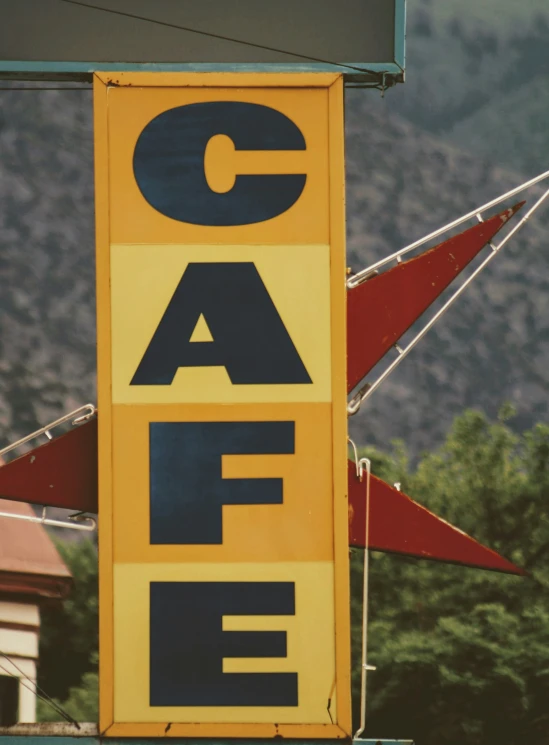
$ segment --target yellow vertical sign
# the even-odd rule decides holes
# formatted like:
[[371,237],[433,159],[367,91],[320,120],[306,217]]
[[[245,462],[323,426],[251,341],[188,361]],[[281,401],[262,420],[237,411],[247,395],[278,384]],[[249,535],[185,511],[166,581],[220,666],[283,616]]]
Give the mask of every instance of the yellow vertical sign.
[[350,735],[350,666],[346,472],[343,97],[342,76],[321,74],[101,74],[95,77],[100,535],[100,729],[110,736],[158,736],[343,738]]

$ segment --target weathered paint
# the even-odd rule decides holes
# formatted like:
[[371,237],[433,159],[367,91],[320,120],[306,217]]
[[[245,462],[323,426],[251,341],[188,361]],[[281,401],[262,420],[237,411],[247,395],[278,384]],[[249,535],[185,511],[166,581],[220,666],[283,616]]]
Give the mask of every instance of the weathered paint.
[[[342,77],[305,76],[298,88],[296,76],[104,76],[96,81],[98,220],[99,473],[101,618],[100,727],[111,736],[162,736],[169,726],[170,736],[267,736],[337,738],[350,736],[350,680],[346,473],[343,100]],[[174,622],[181,608],[193,605],[187,626]],[[188,204],[176,198],[184,181]]]
[[[524,575],[524,571],[455,527],[438,517],[403,493],[374,476],[370,475],[369,549],[375,550],[493,570],[511,574]],[[357,476],[355,462],[348,461],[349,502],[349,545],[364,548],[366,541],[366,497],[367,475],[360,481]]]
[[[91,421],[36,449],[0,469],[0,485],[11,485],[10,499],[25,499],[34,503],[97,512],[97,450],[96,421]],[[458,563],[520,574],[521,570],[506,562],[500,564],[492,550],[481,554],[478,543],[377,478],[372,476],[370,539],[370,549]],[[302,405],[298,428],[299,444],[309,458],[318,458],[318,466],[311,471],[304,463],[283,465],[284,456],[272,456],[255,461],[255,476],[269,475],[267,463],[280,462],[278,473],[284,478],[287,508],[293,511],[293,522],[299,527],[311,512],[309,502],[329,489],[329,443],[319,440],[323,417],[329,416],[329,409]],[[128,560],[140,562],[148,542],[145,492],[149,477],[147,460],[135,458],[147,419],[137,412],[133,414],[122,408],[119,415],[124,417],[126,435],[121,438],[120,451],[128,463],[128,500],[118,502],[118,509],[132,513],[136,518],[133,532],[120,529],[116,546]],[[268,507],[257,505],[252,510],[240,508],[238,517],[230,510],[225,518],[229,536],[233,536],[231,551],[243,561],[251,561],[261,557],[270,561],[278,559],[276,550],[269,558],[264,537],[279,531],[282,540],[287,530],[283,521],[273,519]],[[328,557],[322,549],[332,529],[331,515],[317,513],[308,523],[311,531],[299,533],[297,538],[289,543],[292,559],[307,555],[312,560],[322,560]],[[357,481],[354,464],[349,466],[349,545],[363,547],[365,486]],[[145,561],[177,562],[181,558],[180,547],[151,545]],[[448,530],[463,552],[458,556],[447,553],[446,538]],[[409,522],[411,513],[422,518],[422,531],[414,534]],[[239,527],[254,536],[252,541],[243,546],[237,538]],[[230,458],[225,460],[225,475],[239,477]],[[269,410],[250,406],[249,410],[257,420]],[[186,547],[186,555],[200,560],[200,549]],[[219,547],[212,546],[207,561],[218,561]],[[19,462],[21,471],[2,481],[6,473]],[[40,458],[41,470],[32,468],[31,454]],[[55,474],[55,490],[49,490],[47,474]],[[73,468],[59,468],[60,462],[73,464]],[[385,486],[389,490],[389,501],[384,502]],[[65,495],[62,503],[58,501],[58,493]],[[282,408],[277,416],[286,416]]]
[[410,260],[403,262],[349,290],[348,294],[347,347],[348,351],[347,388],[349,392],[353,389],[448,286],[522,206],[522,202],[483,222],[470,228]]
[[[80,730],[68,723],[56,723],[45,722],[30,725],[22,724],[9,728],[0,727],[0,745],[13,745],[17,742],[21,745],[66,745],[69,737],[79,745],[127,745],[128,739],[121,737],[111,737],[98,735],[96,724],[86,723],[80,723]],[[253,739],[240,740],[236,739],[209,739],[209,745],[265,745],[265,740]],[[131,738],[131,745],[158,745],[158,738],[148,737]],[[169,742],[173,745],[193,745],[192,739],[168,736]],[[306,740],[284,739],[285,745],[314,745],[318,740]],[[384,744],[412,745],[411,741],[404,741],[380,741]],[[342,741],[327,739],[323,741],[327,745],[335,745]],[[201,740],[195,740],[194,743],[199,744]]]
[[[73,725],[66,723],[56,723],[44,722],[30,725],[17,725],[11,728],[0,728],[0,745],[11,745],[15,742],[25,745],[66,745],[68,737],[74,738],[79,745],[101,745],[105,743],[112,745],[127,745],[127,740],[123,738],[104,737],[98,734],[96,725],[88,723],[80,723],[80,731]],[[357,745],[413,745],[413,740],[393,739],[379,739],[357,739],[352,741]],[[210,745],[252,745],[265,745],[265,740],[249,739],[244,740],[210,739]],[[138,737],[131,740],[132,745],[157,745],[159,739]],[[285,745],[315,745],[316,740],[299,740],[285,739]],[[193,745],[193,741],[187,738],[170,737],[169,741],[174,745]],[[342,741],[329,739],[324,741],[327,745],[334,745]]]
[[97,420],[92,420],[82,425],[78,426],[0,467],[0,495],[10,500],[97,513]]
[[[14,745],[14,736],[20,745],[67,745],[67,737],[74,738],[79,745],[101,745],[105,743],[112,745],[127,745],[127,740],[123,738],[92,736],[85,734],[81,735],[74,726],[65,725],[66,734],[57,736],[45,734],[26,735],[21,733],[21,727],[13,728],[17,734],[4,734],[7,728],[0,728],[0,745]],[[412,740],[361,739],[352,741],[358,745],[414,745]],[[209,740],[210,745],[265,745],[265,740],[216,740]],[[146,738],[140,737],[131,739],[132,745],[158,745],[158,738]],[[193,741],[187,738],[170,737],[169,742],[173,745],[193,745]],[[284,739],[285,745],[315,745],[316,741]],[[51,728],[51,723],[42,723],[35,728],[47,733]],[[334,745],[341,742],[340,740],[324,740],[325,743]],[[84,725],[87,729],[89,725]]]

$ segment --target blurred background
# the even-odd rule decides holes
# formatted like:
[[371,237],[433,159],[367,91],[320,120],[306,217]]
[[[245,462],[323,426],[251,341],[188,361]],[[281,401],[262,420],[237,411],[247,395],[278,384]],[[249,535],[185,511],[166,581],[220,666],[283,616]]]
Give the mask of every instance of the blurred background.
[[[371,661],[379,670],[371,674],[368,735],[414,737],[418,745],[523,745],[545,745],[549,740],[549,569],[549,431],[547,427],[549,376],[549,211],[544,211],[511,242],[350,423],[352,435],[373,459],[374,473],[401,484],[409,494],[532,572],[528,581],[375,554],[372,561],[372,612]],[[408,0],[407,82],[381,95],[376,91],[346,91],[348,264],[356,271],[549,168],[549,6],[546,0]],[[95,398],[95,309],[92,99],[90,90],[20,91],[21,84],[3,83],[0,92],[0,446]],[[97,568],[93,543],[61,544],[60,551],[75,580],[75,592],[65,604],[44,611],[39,682],[80,720],[95,718],[97,707]],[[356,653],[360,636],[361,554],[352,554]],[[56,718],[55,712],[40,703],[41,718]]]

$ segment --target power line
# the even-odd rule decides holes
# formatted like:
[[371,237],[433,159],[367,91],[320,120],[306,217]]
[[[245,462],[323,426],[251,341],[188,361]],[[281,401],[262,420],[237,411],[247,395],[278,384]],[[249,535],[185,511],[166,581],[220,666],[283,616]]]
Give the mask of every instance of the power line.
[[347,64],[341,63],[264,45],[257,43],[240,39],[229,37],[211,32],[201,30],[131,13],[86,3],[79,0],[59,0],[59,1],[85,8],[99,11],[146,22],[191,33],[234,43],[276,53],[295,57],[309,61],[324,64],[333,65],[347,69],[380,77],[384,74],[372,70]]
[[5,666],[0,665],[0,670],[4,671],[6,674],[20,681],[23,686],[37,697],[49,705],[68,722],[74,725],[79,729],[81,728],[78,722],[52,699],[45,691],[39,687],[37,683],[28,677],[24,672],[9,656],[2,652],[0,652],[0,656],[4,658],[22,675],[25,680],[34,685],[34,689],[26,685],[24,681],[4,667]]
[[[20,681],[26,689],[31,691],[35,696],[51,706],[56,711],[68,722],[75,725],[79,729],[81,729],[79,723],[48,695],[37,683],[27,676],[21,668],[15,663],[13,659],[1,651],[0,656],[6,659],[29,683],[35,687],[33,690],[23,683],[23,680]],[[13,677],[18,678],[14,674],[9,672],[6,668],[0,665],[0,669]]]

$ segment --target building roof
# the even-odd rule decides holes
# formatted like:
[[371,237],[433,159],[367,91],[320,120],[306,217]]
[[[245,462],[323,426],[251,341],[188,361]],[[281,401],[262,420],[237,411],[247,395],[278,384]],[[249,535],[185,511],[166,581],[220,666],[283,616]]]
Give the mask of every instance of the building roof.
[[[46,597],[62,597],[66,595],[71,586],[71,575],[43,526],[38,523],[21,520],[0,517],[0,591],[12,593],[38,595]],[[30,505],[0,498],[0,511],[27,516],[35,516],[34,511]]]

